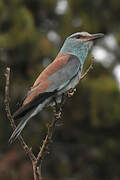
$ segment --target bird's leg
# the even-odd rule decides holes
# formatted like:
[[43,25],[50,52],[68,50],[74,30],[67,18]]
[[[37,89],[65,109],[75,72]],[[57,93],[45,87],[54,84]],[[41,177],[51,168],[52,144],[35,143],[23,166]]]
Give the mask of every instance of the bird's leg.
[[61,109],[57,102],[55,96],[53,99],[54,103],[55,101],[55,106],[53,107],[53,111],[55,115],[56,120],[57,119],[61,118]]
[[69,97],[73,96],[76,91],[76,88],[71,89],[73,88],[71,88],[68,92],[68,97]]
[[64,104],[68,97],[69,96],[65,93],[63,93],[61,99],[61,104],[60,102],[61,111]]

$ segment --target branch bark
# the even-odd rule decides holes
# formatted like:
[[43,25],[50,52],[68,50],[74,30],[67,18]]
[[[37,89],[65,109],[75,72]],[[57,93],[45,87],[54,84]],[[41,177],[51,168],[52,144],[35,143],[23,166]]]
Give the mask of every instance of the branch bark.
[[[12,117],[10,110],[9,103],[9,89],[10,73],[10,68],[6,68],[6,72],[5,75],[6,79],[5,92],[5,101],[4,99],[6,114],[7,112],[7,116],[10,121],[11,126],[13,130],[17,127],[16,126],[13,118]],[[36,158],[32,151],[32,148],[29,148],[23,139],[21,135],[20,134],[18,138],[21,145],[21,146],[25,152],[29,157],[32,162],[33,166],[33,170],[34,168],[34,164],[36,160]],[[37,175],[34,175],[34,179],[37,180],[39,180],[39,178],[37,178]]]

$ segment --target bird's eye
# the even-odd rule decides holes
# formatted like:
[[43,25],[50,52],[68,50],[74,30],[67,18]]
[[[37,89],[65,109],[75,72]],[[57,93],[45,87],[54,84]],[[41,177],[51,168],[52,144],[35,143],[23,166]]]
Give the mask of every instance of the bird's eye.
[[83,37],[82,35],[76,35],[71,38],[78,39],[79,39]]
[[75,37],[76,39],[80,39],[81,37],[81,35],[76,35]]

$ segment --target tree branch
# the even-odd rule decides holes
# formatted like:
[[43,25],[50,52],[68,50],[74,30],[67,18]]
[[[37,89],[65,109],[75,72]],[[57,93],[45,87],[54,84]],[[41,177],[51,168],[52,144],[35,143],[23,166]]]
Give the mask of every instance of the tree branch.
[[86,77],[89,72],[93,69],[94,59],[93,55],[92,58],[92,60],[90,65],[86,71],[81,77],[79,82]]
[[[6,72],[5,75],[6,79],[5,92],[5,101],[4,99],[6,114],[7,112],[7,116],[10,121],[11,126],[13,130],[17,127],[16,126],[13,118],[12,117],[10,110],[9,103],[9,88],[10,74],[10,68],[6,68]],[[32,162],[33,165],[36,160],[36,157],[34,155],[32,151],[32,148],[29,148],[23,139],[21,135],[20,134],[18,138],[21,145],[21,146],[27,155],[28,155]],[[37,180],[37,178],[35,179]]]
[[[25,152],[29,157],[32,163],[33,169],[34,180],[42,180],[41,169],[43,157],[44,157],[47,147],[52,140],[53,131],[55,130],[56,124],[61,118],[61,114],[62,108],[65,102],[68,98],[69,97],[73,95],[76,90],[75,88],[72,89],[70,89],[67,95],[63,95],[61,103],[58,107],[58,105],[56,101],[57,100],[53,100],[55,101],[55,105],[53,109],[54,118],[53,118],[52,122],[48,124],[47,133],[45,138],[43,142],[39,152],[37,156],[35,156],[32,150],[32,148],[29,148],[20,134],[18,137],[19,141],[21,145],[21,146]],[[10,72],[10,68],[6,68],[6,72],[5,74],[6,78],[5,93],[5,108],[7,115],[7,116],[10,121],[11,126],[13,130],[17,127],[16,126],[13,118],[12,117],[10,110],[9,103],[9,90]],[[79,82],[87,76],[87,75],[93,67],[93,62],[92,60],[91,64],[84,74],[81,77],[79,81]],[[75,87],[78,85],[76,83],[76,85]],[[92,58],[93,60],[93,57]]]

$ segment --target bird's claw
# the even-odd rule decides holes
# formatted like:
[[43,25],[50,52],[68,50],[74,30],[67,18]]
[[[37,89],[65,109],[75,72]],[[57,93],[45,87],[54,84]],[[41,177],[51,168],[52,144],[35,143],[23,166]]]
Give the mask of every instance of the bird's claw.
[[68,97],[69,97],[73,96],[76,91],[76,88],[72,89],[70,89],[68,93]]
[[61,118],[61,114],[62,114],[60,111],[55,113],[55,117],[56,119],[60,119]]
[[56,119],[62,118],[61,117],[61,113],[62,115],[61,111],[62,109],[60,107],[58,111],[54,105],[53,110],[53,112]]

